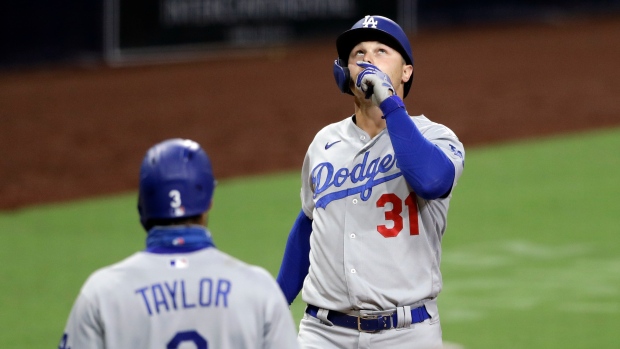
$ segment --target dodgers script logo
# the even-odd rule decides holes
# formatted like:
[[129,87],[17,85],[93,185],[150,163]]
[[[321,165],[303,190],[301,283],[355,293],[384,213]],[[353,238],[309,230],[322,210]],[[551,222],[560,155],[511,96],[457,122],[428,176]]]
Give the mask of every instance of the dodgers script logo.
[[359,186],[349,188],[327,194],[319,199],[316,203],[317,208],[325,208],[330,202],[354,195],[359,194],[362,201],[367,201],[371,195],[373,187],[380,184],[402,176],[402,172],[396,173],[376,179],[377,174],[389,172],[394,166],[398,167],[395,156],[388,154],[382,158],[378,157],[372,160],[368,163],[369,152],[366,152],[361,163],[355,165],[351,171],[346,167],[335,170],[333,164],[329,162],[325,162],[318,164],[311,172],[313,186],[315,189],[313,197],[316,198],[321,194],[333,186],[339,188],[349,180],[352,184],[360,183]]

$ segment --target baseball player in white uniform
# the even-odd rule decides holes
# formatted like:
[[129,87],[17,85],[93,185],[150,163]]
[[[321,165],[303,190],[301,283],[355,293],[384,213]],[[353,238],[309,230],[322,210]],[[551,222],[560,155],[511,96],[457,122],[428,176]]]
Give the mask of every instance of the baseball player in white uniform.
[[440,267],[442,237],[446,229],[448,208],[453,189],[463,170],[465,152],[462,144],[450,129],[423,116],[409,116],[401,97],[407,96],[413,77],[413,57],[409,41],[400,26],[386,17],[367,16],[337,38],[338,59],[334,62],[334,76],[341,91],[354,96],[355,111],[352,116],[323,128],[308,147],[301,174],[301,211],[291,230],[277,280],[290,305],[301,289],[307,308],[300,325],[298,337],[303,348],[442,348],[442,335],[436,300],[442,286]]
[[284,296],[272,276],[262,268],[248,265],[216,249],[206,223],[215,184],[208,155],[192,140],[172,139],[155,145],[146,154],[141,167],[138,206],[141,222],[147,231],[146,250],[136,253],[122,261],[94,272],[84,284],[74,304],[59,345],[59,349],[188,348],[206,349],[249,348],[298,348],[297,332]]

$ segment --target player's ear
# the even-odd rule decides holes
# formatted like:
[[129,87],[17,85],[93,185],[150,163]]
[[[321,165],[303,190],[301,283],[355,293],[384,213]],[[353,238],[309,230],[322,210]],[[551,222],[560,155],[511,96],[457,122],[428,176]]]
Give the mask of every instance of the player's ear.
[[207,226],[208,222],[208,211],[202,213],[199,218],[199,224],[203,226]]
[[411,79],[413,79],[413,65],[409,65],[405,64],[404,66],[403,64],[402,78],[402,82],[403,84],[408,82]]

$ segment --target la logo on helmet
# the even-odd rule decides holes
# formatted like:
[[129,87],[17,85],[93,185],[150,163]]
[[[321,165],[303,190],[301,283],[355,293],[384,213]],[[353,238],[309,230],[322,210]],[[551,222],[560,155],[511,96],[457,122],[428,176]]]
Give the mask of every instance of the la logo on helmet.
[[367,16],[366,15],[362,24],[362,27],[367,28],[370,26],[375,29],[377,28],[377,26],[378,22],[372,16],[368,15]]

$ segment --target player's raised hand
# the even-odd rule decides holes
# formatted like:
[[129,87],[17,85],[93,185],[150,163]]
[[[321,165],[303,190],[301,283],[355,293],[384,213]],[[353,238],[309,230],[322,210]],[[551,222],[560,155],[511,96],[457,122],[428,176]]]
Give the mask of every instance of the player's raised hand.
[[366,99],[372,98],[371,99],[374,104],[378,106],[387,98],[395,94],[395,90],[388,75],[383,72],[373,64],[361,61],[357,61],[357,65],[365,69],[358,74],[356,81],[356,88],[364,93]]

